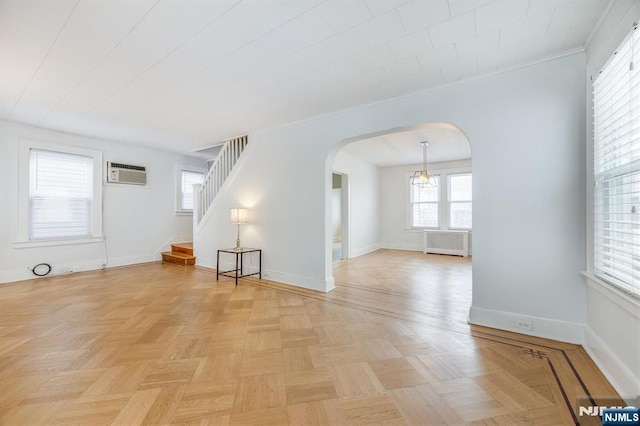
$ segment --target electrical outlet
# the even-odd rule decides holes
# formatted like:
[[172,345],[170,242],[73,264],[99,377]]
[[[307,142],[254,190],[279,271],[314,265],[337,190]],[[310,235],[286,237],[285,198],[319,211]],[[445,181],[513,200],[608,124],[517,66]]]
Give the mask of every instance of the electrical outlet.
[[522,329],[531,331],[532,329],[532,322],[530,321],[523,320],[517,319],[516,322],[516,327]]

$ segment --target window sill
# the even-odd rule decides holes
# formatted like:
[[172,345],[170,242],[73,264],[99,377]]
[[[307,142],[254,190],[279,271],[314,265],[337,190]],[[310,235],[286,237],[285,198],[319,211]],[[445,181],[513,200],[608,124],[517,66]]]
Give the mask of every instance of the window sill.
[[76,245],[89,244],[100,243],[104,241],[104,237],[89,237],[91,238],[73,239],[45,240],[21,241],[13,242],[13,248],[16,249],[32,248],[45,247],[63,246],[68,245]]
[[633,294],[628,293],[621,289],[602,280],[591,273],[582,270],[581,274],[585,279],[587,286],[605,297],[618,306],[624,309],[636,317],[640,318],[640,297]]
[[176,216],[193,216],[193,212],[191,211],[177,211],[175,212]]

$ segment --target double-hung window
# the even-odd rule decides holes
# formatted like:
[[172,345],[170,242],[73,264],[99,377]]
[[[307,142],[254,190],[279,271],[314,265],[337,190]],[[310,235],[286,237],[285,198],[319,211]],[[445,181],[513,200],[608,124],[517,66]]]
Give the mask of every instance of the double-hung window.
[[454,174],[448,175],[449,228],[458,229],[472,229],[472,176],[469,172],[464,174]]
[[180,179],[179,201],[178,202],[180,212],[193,212],[194,201],[193,184],[202,184],[204,177],[204,173],[186,170],[181,170]]
[[49,243],[56,240],[69,240],[68,243],[81,240],[87,241],[92,238],[102,237],[101,168],[102,156],[100,151],[49,143],[22,140],[20,150],[21,166],[19,212],[18,244],[26,242],[42,242]]
[[431,176],[434,180],[436,185],[433,187],[421,187],[417,185],[413,185],[409,181],[410,191],[410,217],[411,227],[424,228],[439,228],[439,212],[440,190],[440,176]]
[[29,236],[31,240],[42,239],[81,237],[91,237],[93,186],[92,178],[93,174],[92,157],[35,149],[30,149]]
[[638,60],[640,56],[640,41],[636,29],[622,44],[593,83],[594,121],[594,273],[600,278],[629,292],[640,295],[640,73]]

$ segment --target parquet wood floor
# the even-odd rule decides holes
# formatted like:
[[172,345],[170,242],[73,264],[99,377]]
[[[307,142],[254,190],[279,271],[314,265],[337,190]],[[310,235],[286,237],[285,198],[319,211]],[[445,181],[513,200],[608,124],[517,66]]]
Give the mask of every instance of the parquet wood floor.
[[282,425],[403,424],[419,425],[436,424],[574,424],[576,399],[584,395],[609,396],[616,394],[581,347],[468,325],[465,321],[470,301],[470,260],[460,258],[383,250],[336,266],[336,291],[323,294],[252,278],[242,280],[237,288],[231,278],[216,282],[214,270],[155,263],[0,285],[0,423],[5,425],[266,424]]

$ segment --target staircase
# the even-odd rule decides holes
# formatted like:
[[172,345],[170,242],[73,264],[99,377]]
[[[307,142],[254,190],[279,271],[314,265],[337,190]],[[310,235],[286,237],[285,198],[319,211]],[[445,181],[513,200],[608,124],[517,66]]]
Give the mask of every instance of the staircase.
[[171,246],[172,252],[162,252],[162,261],[164,262],[171,263],[184,266],[188,266],[195,265],[195,260],[197,259],[193,255],[193,242],[187,242],[183,243],[179,243],[173,244]]
[[[226,141],[221,149],[203,181],[202,185],[194,185],[193,228],[193,234],[194,238],[198,238],[198,226],[205,217],[218,193],[219,193],[225,181],[240,158],[248,143],[248,137],[247,135]],[[185,266],[195,265],[196,261],[194,254],[192,242],[171,244],[171,252],[162,252],[162,261],[169,263]]]
[[204,180],[202,185],[194,193],[194,221],[196,225],[202,220],[209,209],[219,191],[246,147],[248,143],[248,136],[245,135],[225,142]]

